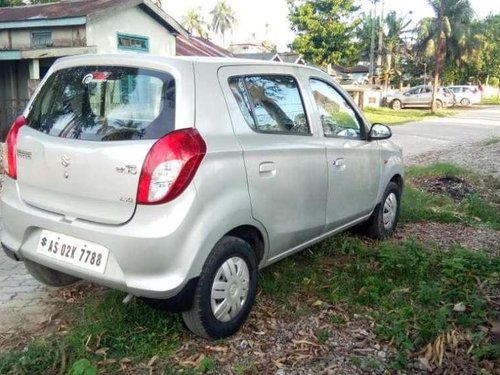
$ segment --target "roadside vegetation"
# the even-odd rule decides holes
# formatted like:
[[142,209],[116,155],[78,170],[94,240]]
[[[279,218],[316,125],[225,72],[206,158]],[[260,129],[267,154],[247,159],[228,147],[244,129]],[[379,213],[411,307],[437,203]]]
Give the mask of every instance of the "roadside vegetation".
[[[362,354],[377,350],[369,347],[345,353],[356,374],[366,369],[410,372],[440,368],[475,373],[494,368],[500,364],[500,346],[491,341],[489,332],[492,322],[500,320],[500,256],[494,255],[498,248],[469,249],[460,245],[443,247],[430,243],[422,243],[411,237],[397,237],[384,241],[376,242],[351,234],[343,234],[325,241],[262,271],[260,278],[260,290],[255,309],[249,321],[237,337],[215,342],[206,342],[189,334],[177,316],[152,310],[136,299],[126,306],[122,304],[123,293],[91,288],[78,303],[66,305],[63,319],[55,329],[25,343],[18,343],[0,353],[0,374],[69,373],[73,375],[101,373],[133,373],[155,371],[173,373],[182,368],[185,374],[222,373],[250,374],[305,363],[311,368],[316,362],[315,357],[338,352],[337,334],[356,322],[365,330],[372,331],[380,345],[390,347],[384,360]],[[455,165],[441,163],[425,167],[412,167],[408,170],[401,214],[403,226],[416,226],[423,222],[442,223],[459,223],[479,230],[500,230],[500,201],[488,192],[499,187],[497,180],[482,178]],[[290,327],[299,327],[296,331],[284,332],[280,322],[288,322]],[[276,336],[287,334],[293,335],[285,338],[276,350]],[[300,324],[304,319],[320,321],[317,326]],[[294,358],[286,345],[302,350]],[[299,335],[309,334],[306,340]],[[303,347],[313,348],[305,352]]]
[[482,99],[481,104],[488,105],[500,105],[500,96],[495,96],[497,97],[492,97],[484,98]]
[[390,108],[384,107],[379,108],[371,107],[366,107],[363,111],[368,120],[372,123],[380,123],[388,125],[395,125],[410,122],[420,121],[425,119],[451,116],[460,112],[460,109],[443,109],[433,114],[430,110],[422,109],[403,109],[399,111],[396,111]]

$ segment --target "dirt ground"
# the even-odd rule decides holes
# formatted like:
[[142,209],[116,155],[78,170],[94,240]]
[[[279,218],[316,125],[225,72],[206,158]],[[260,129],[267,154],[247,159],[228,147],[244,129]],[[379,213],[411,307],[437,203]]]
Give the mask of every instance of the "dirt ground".
[[408,165],[428,165],[437,162],[448,162],[462,167],[479,174],[492,176],[500,180],[500,139],[492,139],[476,143],[470,143],[449,149],[428,153],[407,159],[405,162]]

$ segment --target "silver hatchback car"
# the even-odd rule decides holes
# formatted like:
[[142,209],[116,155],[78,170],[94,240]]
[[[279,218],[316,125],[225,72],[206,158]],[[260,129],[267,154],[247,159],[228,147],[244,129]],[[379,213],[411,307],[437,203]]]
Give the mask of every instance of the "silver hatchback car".
[[397,226],[404,175],[401,148],[390,141],[391,129],[381,124],[370,125],[346,93],[324,72],[310,67],[232,59],[171,58],[101,55],[61,59],[53,66],[23,113],[11,127],[6,143],[5,187],[1,197],[3,228],[1,242],[5,251],[12,259],[23,261],[31,274],[45,284],[61,287],[85,279],[141,297],[148,305],[182,313],[186,326],[200,336],[211,338],[227,337],[237,331],[247,318],[256,294],[258,270],[347,228],[361,223],[368,235],[379,238],[391,235]]
[[[432,86],[416,86],[404,92],[393,95],[387,96],[387,103],[393,110],[400,110],[404,108],[412,107],[416,108],[421,107],[426,107],[430,108],[432,104]],[[453,93],[447,88],[443,87],[439,87],[437,91],[436,102],[436,106],[438,109],[445,108],[455,105],[455,99]]]

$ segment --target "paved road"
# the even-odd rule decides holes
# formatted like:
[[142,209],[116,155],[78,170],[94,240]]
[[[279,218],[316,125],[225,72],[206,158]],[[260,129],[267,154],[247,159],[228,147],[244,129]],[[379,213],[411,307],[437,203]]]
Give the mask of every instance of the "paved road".
[[500,106],[491,106],[479,110],[471,109],[456,116],[445,118],[440,118],[396,126],[392,128],[394,134],[393,139],[398,142],[403,146],[404,154],[406,160],[425,153],[454,147],[463,144],[474,143],[486,138],[495,137],[500,137]]
[[[402,144],[404,148],[405,158],[408,159],[427,152],[458,146],[462,144],[477,142],[483,139],[495,136],[500,136],[500,106],[476,110],[471,110],[454,117],[430,120],[393,127],[394,140]],[[14,262],[7,258],[4,253],[0,250],[0,334],[16,323],[41,322],[48,318],[47,308],[42,301],[50,299],[50,289],[41,285],[26,273],[23,263]]]

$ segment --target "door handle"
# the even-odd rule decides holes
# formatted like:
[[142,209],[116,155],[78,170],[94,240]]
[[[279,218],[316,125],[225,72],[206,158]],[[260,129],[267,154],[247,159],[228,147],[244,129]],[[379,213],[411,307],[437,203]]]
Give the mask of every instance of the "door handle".
[[332,164],[336,169],[340,171],[344,171],[346,168],[345,159],[343,158],[338,158],[332,162]]
[[332,162],[333,166],[340,167],[345,166],[345,159],[343,158],[339,158],[337,159]]
[[274,176],[276,173],[276,168],[274,162],[264,162],[259,165],[259,174],[263,176]]

